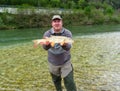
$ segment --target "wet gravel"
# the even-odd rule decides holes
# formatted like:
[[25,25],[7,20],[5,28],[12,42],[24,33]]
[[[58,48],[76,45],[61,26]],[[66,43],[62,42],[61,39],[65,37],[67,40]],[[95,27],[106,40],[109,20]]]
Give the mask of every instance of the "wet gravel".
[[[79,39],[80,40],[76,41],[78,47],[79,51],[76,52],[80,55],[75,55],[73,56],[78,56],[76,57],[80,59],[76,59],[75,64],[75,76],[76,82],[78,89],[78,91],[120,91],[120,32],[116,32],[112,33],[106,33],[93,35],[79,36],[75,37]],[[81,62],[81,65],[77,65],[77,62]]]

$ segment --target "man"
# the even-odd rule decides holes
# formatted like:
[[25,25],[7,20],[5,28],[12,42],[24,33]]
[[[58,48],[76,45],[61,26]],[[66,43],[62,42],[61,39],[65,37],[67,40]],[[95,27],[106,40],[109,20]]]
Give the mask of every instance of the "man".
[[[45,44],[42,43],[43,48],[48,51],[48,61],[50,73],[52,77],[53,82],[54,82],[55,87],[57,91],[62,91],[61,81],[63,77],[65,87],[67,90],[68,91],[76,91],[76,87],[74,82],[73,73],[73,68],[71,62],[71,58],[70,51],[72,44],[66,43],[61,44],[57,43],[56,43],[53,48],[53,46],[51,46],[51,43],[47,42],[43,43]],[[54,15],[52,18],[52,23],[51,21],[52,28],[44,33],[44,38],[49,37],[52,35],[57,36],[64,36],[72,38],[72,33],[68,30],[63,27],[63,23],[62,18],[58,15]]]

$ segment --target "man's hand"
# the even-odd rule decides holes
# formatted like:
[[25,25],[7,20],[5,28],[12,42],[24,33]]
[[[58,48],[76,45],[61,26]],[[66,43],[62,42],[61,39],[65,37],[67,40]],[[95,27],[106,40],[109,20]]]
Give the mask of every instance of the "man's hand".
[[64,41],[59,44],[62,46],[67,46],[65,45],[69,44]]

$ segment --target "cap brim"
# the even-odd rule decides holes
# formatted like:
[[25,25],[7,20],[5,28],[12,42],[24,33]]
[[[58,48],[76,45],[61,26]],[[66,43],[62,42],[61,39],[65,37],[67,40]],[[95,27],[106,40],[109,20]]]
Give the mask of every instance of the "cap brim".
[[61,20],[61,18],[54,18],[51,20]]

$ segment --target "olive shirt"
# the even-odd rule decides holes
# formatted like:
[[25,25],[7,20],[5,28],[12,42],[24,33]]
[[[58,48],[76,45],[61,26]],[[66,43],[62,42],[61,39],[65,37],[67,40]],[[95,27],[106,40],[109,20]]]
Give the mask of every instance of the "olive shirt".
[[[48,61],[52,64],[58,66],[58,65],[62,65],[68,61],[70,61],[71,56],[70,51],[70,47],[71,49],[72,44],[69,44],[62,46],[58,43],[56,43],[54,47],[51,47],[51,45],[43,45],[43,48],[48,51]],[[51,29],[45,32],[43,36],[44,37],[50,37],[51,35],[56,36],[65,36],[71,38],[72,38],[72,33],[68,30],[64,28],[63,27],[60,33],[55,33],[52,27]]]

